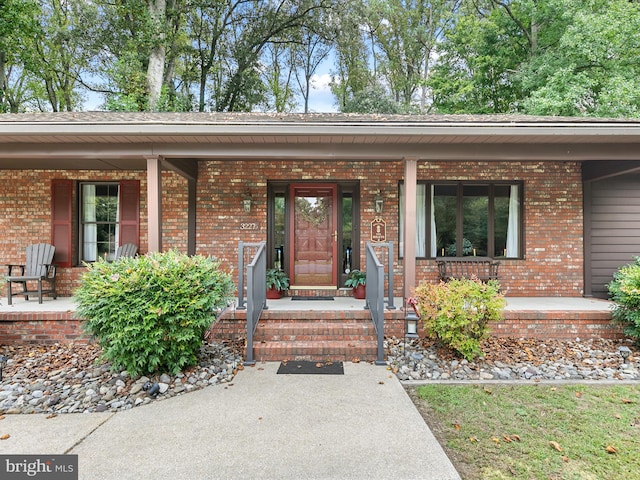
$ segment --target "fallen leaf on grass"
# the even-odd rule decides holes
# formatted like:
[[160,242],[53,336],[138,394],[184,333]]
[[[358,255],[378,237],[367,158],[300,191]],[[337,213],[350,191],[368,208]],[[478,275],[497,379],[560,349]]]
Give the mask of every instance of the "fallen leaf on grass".
[[469,436],[469,441],[473,443],[476,442],[478,442],[478,439],[475,437],[471,436],[470,438]]
[[630,404],[634,403],[633,400],[627,399],[622,399],[622,403],[626,404]]
[[569,462],[569,458],[567,456],[563,456],[561,457],[564,462],[567,463]]
[[578,391],[576,393],[575,391],[575,395],[578,399],[579,398],[582,396],[582,392]]
[[493,394],[492,393],[492,391],[485,387],[484,388],[484,392],[489,395]]
[[605,449],[607,453],[611,454],[615,454],[618,453],[616,448],[614,446],[608,445]]
[[504,434],[502,436],[503,440],[507,443],[511,443],[512,442],[512,438]]
[[2,434],[4,435],[0,436],[0,440],[5,440],[10,438],[10,435],[8,434]]
[[622,418],[620,414],[616,414],[613,416],[617,419],[621,419]]
[[461,427],[458,423],[454,423],[453,425],[455,430],[459,431],[460,429],[461,431]]
[[516,434],[512,434],[510,438],[515,441],[520,442],[521,440],[520,436]]
[[498,445],[501,443],[499,438],[495,437],[492,437],[492,441]]
[[551,441],[549,442],[552,447],[559,452],[562,452],[562,448],[558,443],[554,441]]

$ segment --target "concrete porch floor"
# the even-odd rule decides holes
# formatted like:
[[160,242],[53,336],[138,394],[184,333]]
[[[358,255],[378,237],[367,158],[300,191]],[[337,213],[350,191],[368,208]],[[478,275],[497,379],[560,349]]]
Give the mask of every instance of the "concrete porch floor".
[[[613,303],[609,301],[600,299],[579,297],[506,297],[507,305],[504,311],[572,311],[611,312]],[[326,311],[331,310],[341,311],[346,310],[364,310],[365,301],[356,299],[352,297],[337,297],[333,300],[292,300],[290,296],[276,300],[267,300],[267,306],[269,310],[276,311],[322,310]],[[74,312],[76,307],[72,297],[59,297],[55,300],[50,297],[44,297],[42,305],[38,303],[37,298],[32,298],[26,302],[23,297],[14,296],[13,305],[9,306],[6,297],[0,299],[0,313],[37,312]],[[394,298],[394,306],[398,309],[402,308],[402,298]]]

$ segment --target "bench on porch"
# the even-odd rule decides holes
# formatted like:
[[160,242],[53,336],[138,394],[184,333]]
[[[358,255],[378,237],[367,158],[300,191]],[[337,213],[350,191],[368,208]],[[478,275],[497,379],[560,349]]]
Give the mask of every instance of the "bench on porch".
[[497,280],[500,262],[488,257],[482,257],[471,256],[467,257],[441,257],[436,260],[440,280],[444,281],[448,281],[453,278],[470,278],[475,277],[482,281]]

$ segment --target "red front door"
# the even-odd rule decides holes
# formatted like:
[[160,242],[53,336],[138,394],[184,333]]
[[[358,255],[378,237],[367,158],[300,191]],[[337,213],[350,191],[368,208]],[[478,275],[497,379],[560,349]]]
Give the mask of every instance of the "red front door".
[[290,222],[290,246],[291,284],[295,287],[330,287],[335,288],[337,284],[337,186],[332,184],[300,184],[291,186],[290,193],[291,197]]

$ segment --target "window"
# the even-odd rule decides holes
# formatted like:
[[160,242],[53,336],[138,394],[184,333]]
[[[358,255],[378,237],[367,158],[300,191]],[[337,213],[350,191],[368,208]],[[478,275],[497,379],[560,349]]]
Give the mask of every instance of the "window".
[[88,262],[96,261],[100,257],[106,259],[113,259],[119,242],[119,185],[108,183],[91,184],[83,183],[80,189],[81,198],[80,203],[80,244],[81,260]]
[[[522,222],[521,205],[522,186],[518,183],[421,183],[417,185],[416,257],[431,258],[442,256],[483,256],[509,258],[520,258]],[[400,184],[400,235],[401,253],[404,239],[403,224],[404,187]]]
[[122,180],[118,182],[78,182],[68,179],[54,179],[51,183],[51,242],[56,248],[54,262],[57,266],[68,267],[79,264],[83,261],[95,261],[99,256],[108,259],[113,257],[118,246],[129,242],[140,246],[140,182],[136,180]]

